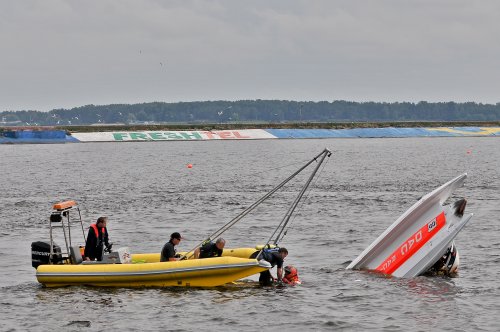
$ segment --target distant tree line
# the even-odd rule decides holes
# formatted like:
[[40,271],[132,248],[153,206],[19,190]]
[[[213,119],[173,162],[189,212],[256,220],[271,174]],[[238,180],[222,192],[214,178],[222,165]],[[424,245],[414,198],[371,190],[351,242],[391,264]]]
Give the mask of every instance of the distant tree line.
[[308,102],[269,100],[242,100],[240,101],[211,101],[171,103],[157,102],[138,104],[90,105],[68,109],[55,109],[49,112],[33,111],[8,111],[0,112],[0,125],[46,125],[55,126],[105,124],[123,124],[184,123],[188,124],[219,123],[286,123],[309,122],[379,122],[402,121],[440,121],[444,122],[465,121],[500,121],[500,102],[494,105],[469,102],[465,103],[445,102],[433,103],[422,101],[417,103],[403,102],[390,103],[337,101]]

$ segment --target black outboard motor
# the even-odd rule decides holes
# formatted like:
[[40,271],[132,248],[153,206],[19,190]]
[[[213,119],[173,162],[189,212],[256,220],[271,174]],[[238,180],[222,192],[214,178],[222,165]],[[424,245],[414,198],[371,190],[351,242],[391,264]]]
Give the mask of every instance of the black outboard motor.
[[60,247],[54,243],[53,248],[53,256],[51,261],[50,256],[50,243],[41,241],[32,242],[31,247],[32,261],[32,265],[35,269],[40,265],[51,264],[57,264],[62,262],[62,256]]

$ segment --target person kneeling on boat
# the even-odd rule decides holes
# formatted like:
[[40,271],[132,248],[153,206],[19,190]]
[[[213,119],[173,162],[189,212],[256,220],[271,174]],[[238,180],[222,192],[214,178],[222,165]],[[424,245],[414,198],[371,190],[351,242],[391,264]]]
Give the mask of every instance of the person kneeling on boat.
[[222,256],[224,245],[225,247],[225,240],[222,238],[218,238],[214,244],[212,241],[210,241],[204,244],[199,248],[195,249],[194,255],[195,259],[201,258],[205,258],[218,257]]
[[266,270],[260,273],[259,282],[262,286],[268,286],[272,285],[275,280],[279,283],[282,282],[283,276],[283,266],[284,260],[288,254],[288,250],[282,246],[281,248],[265,249],[262,252],[260,258],[270,263],[272,267],[277,266],[277,279],[274,278],[271,273],[270,270]]
[[107,251],[111,251],[112,244],[109,243],[109,237],[106,226],[108,219],[107,217],[99,217],[96,223],[90,225],[85,247],[84,254],[86,261],[95,261],[93,260],[101,261],[103,257],[104,247],[106,247]]
[[176,251],[175,246],[179,244],[182,238],[180,234],[181,233],[175,232],[171,234],[169,242],[166,243],[163,247],[161,253],[160,261],[162,262],[171,261],[175,261],[179,259],[177,258],[176,257]]
[[290,265],[284,268],[285,274],[283,278],[283,283],[293,286],[294,285],[299,285],[302,283],[301,282],[298,276],[298,272],[296,268],[294,266]]

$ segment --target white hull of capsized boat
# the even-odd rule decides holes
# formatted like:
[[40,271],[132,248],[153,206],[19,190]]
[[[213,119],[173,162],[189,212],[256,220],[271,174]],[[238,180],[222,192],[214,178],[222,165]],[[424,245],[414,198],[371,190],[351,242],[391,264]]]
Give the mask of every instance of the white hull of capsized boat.
[[468,174],[464,173],[424,196],[400,217],[368,247],[349,265],[346,269],[361,269],[372,270],[397,277],[404,277],[408,278],[415,277],[424,273],[430,268],[444,255],[458,233],[471,218],[472,214],[464,215],[459,201],[450,205],[442,206],[455,190],[463,185]]

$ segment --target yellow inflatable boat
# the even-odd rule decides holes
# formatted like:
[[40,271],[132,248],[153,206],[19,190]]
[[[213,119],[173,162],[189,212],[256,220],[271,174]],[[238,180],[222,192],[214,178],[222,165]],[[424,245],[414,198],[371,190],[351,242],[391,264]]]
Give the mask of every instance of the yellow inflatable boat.
[[167,262],[141,262],[147,254],[139,255],[139,263],[117,264],[67,264],[41,265],[37,267],[36,277],[39,282],[48,287],[53,287],[73,285],[82,285],[112,287],[171,287],[175,286],[208,287],[219,286],[263,271],[271,267],[268,262],[229,256],[204,259],[195,259]]
[[[160,262],[160,253],[146,254],[129,254],[128,249],[122,248],[105,256],[101,262],[91,262],[83,261],[80,247],[71,245],[71,234],[76,232],[74,224],[80,224],[82,232],[85,237],[80,211],[75,201],[67,201],[55,204],[49,221],[50,235],[50,242],[33,242],[31,246],[32,254],[32,266],[36,268],[36,279],[43,285],[49,287],[56,287],[72,285],[83,285],[109,287],[206,287],[220,286],[261,272],[271,267],[269,263],[254,259],[259,250],[250,248],[225,249],[223,257],[218,257],[203,259],[187,259],[175,261]],[[57,228],[62,229],[65,245],[62,249],[54,243],[54,232]],[[78,211],[77,218],[70,219],[74,210]]]
[[[300,201],[324,160],[332,154],[327,148],[323,151],[222,227],[211,235],[196,248],[187,253],[183,253],[179,261],[160,262],[160,253],[130,255],[127,248],[122,248],[103,256],[102,261],[83,261],[82,256],[82,248],[72,245],[72,236],[80,226],[85,244],[85,234],[80,211],[75,201],[66,201],[54,204],[49,220],[50,242],[39,241],[31,243],[32,265],[36,270],[36,279],[45,286],[52,287],[71,285],[84,285],[114,287],[163,287],[178,286],[207,287],[223,285],[264,271],[272,267],[268,262],[256,259],[264,248],[276,247],[286,233],[286,228]],[[217,238],[281,188],[310,165],[314,165],[314,169],[276,229],[263,247],[251,248],[224,249],[222,257],[192,259],[194,251],[209,240]],[[54,229],[62,229],[65,246],[61,248],[54,243]],[[77,218],[71,218],[77,211]]]

